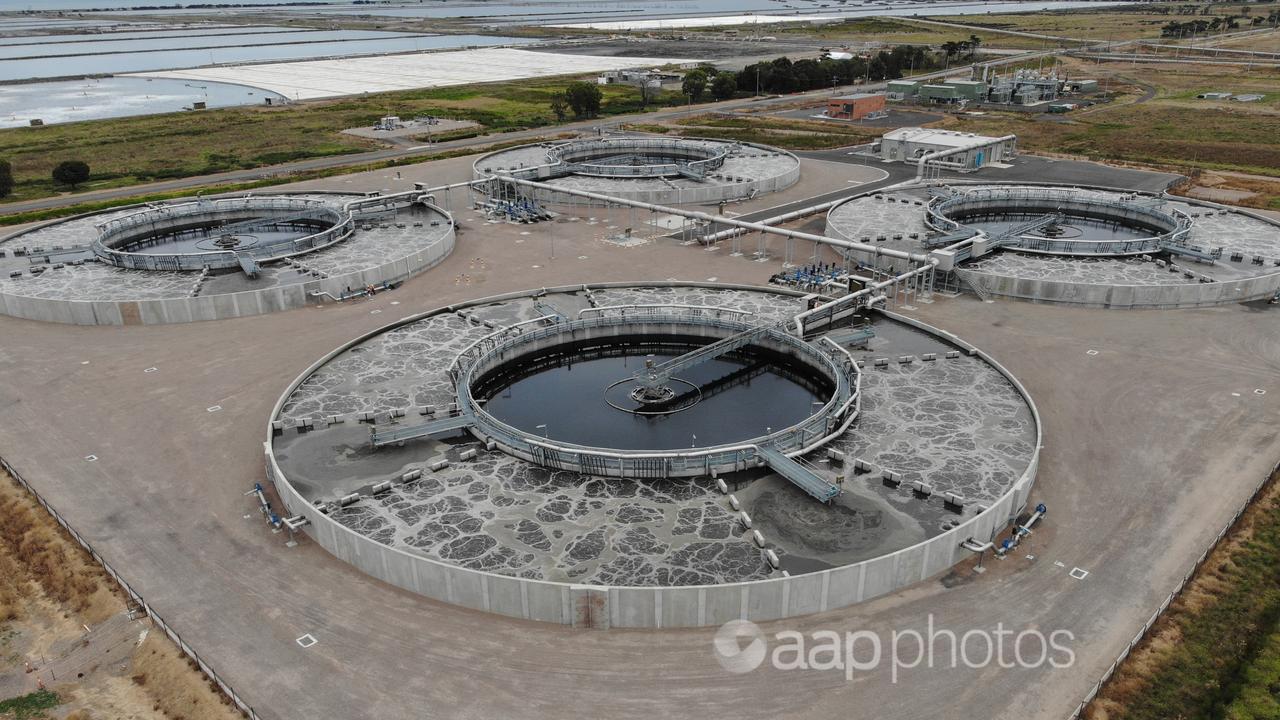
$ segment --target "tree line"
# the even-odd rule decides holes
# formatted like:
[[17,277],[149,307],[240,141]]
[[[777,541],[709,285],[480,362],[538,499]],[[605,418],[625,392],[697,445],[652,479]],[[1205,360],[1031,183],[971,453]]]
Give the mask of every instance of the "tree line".
[[970,40],[950,45],[951,51],[944,50],[941,56],[921,46],[903,45],[880,51],[866,58],[856,57],[845,59],[824,58],[819,60],[805,59],[794,61],[784,57],[749,65],[736,75],[737,90],[745,92],[759,91],[774,94],[786,94],[863,81],[874,82],[900,78],[914,71],[939,69],[954,55],[961,52],[961,43],[964,51],[975,52],[980,41],[974,36]]
[[[85,182],[90,178],[90,168],[87,163],[77,160],[69,160],[59,163],[52,171],[51,176],[55,181],[72,189]],[[0,198],[7,197],[12,193],[15,184],[10,163],[4,160],[0,160]]]
[[[876,82],[899,78],[914,72],[941,69],[957,57],[973,58],[983,42],[978,36],[972,35],[967,39],[943,43],[939,53],[917,45],[900,45],[864,57],[791,60],[785,56],[748,65],[738,72],[723,70],[704,63],[686,72],[681,83],[681,93],[691,102],[710,100],[722,101],[741,95],[754,93],[785,94],[863,82]],[[593,117],[599,113],[602,93],[597,84],[576,80],[550,99],[550,108],[558,121],[565,121],[571,115],[579,119]],[[654,90],[648,87],[640,87],[643,105],[647,105]]]
[[1221,30],[1238,29],[1242,21],[1246,21],[1252,26],[1270,25],[1274,27],[1280,24],[1280,9],[1273,9],[1266,15],[1253,15],[1249,6],[1242,6],[1240,15],[1230,14],[1204,19],[1199,18],[1185,22],[1173,21],[1165,24],[1162,28],[1162,37],[1179,38]]

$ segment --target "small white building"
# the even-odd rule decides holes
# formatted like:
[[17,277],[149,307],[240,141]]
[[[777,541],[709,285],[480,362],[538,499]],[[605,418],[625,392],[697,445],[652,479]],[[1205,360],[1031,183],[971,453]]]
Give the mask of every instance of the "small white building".
[[909,127],[894,130],[883,135],[879,144],[879,154],[885,160],[915,163],[925,160],[929,165],[964,171],[975,170],[984,165],[995,162],[1003,162],[1016,154],[1016,136],[991,137],[949,130]]

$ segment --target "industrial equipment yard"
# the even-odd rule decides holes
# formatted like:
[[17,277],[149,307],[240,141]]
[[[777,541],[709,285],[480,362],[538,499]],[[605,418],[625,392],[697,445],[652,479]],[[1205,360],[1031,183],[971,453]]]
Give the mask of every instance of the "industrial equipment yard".
[[1280,169],[1273,166],[1277,5],[1210,2],[1195,14],[1160,4],[719,2],[466,2],[98,8],[62,0],[45,8],[0,2],[0,131],[0,429],[0,719],[619,718],[1045,718],[1056,720],[1279,717],[1280,584]]

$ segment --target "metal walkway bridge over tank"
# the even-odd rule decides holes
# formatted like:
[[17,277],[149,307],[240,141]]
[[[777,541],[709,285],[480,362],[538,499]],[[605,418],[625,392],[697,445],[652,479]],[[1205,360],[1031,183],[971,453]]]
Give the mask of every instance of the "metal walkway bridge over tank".
[[[632,376],[641,388],[654,390],[654,397],[678,373],[749,345],[765,334],[779,328],[776,324],[748,328],[662,363],[648,367]],[[829,502],[839,494],[840,490],[803,464],[786,456],[783,451],[772,445],[744,446],[778,474],[818,501]],[[395,424],[371,429],[371,441],[375,449],[481,426],[473,414],[463,412],[415,424]],[[719,386],[730,386],[754,376],[762,369],[758,363],[713,380],[698,391],[718,391]],[[863,329],[854,333],[858,340],[864,340],[873,333]],[[664,398],[658,404],[671,403],[679,398]]]
[[431,420],[425,423],[414,425],[393,425],[382,429],[374,428],[371,433],[373,447],[383,447],[440,434],[455,432],[472,426],[475,422],[474,418],[469,415],[460,414]]
[[785,479],[789,481],[814,498],[825,503],[830,501],[839,494],[840,490],[837,486],[831,484],[798,462],[790,458],[775,448],[764,446],[760,446],[756,451],[769,467]]
[[770,330],[769,326],[761,326],[740,332],[661,363],[643,368],[633,375],[633,379],[643,388],[649,391],[656,391],[664,387],[671,381],[675,374],[720,357],[750,344]]

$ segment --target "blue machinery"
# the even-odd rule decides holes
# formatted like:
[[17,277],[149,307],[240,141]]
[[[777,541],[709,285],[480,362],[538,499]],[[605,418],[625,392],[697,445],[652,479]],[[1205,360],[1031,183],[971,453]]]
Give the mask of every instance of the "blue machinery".
[[493,200],[487,208],[487,214],[492,218],[498,218],[519,223],[529,223],[550,219],[553,215],[544,209],[534,200],[527,198],[520,198],[512,200]]
[[251,489],[243,495],[255,495],[259,503],[259,510],[265,517],[269,525],[277,529],[281,527],[283,520],[272,510],[270,502],[265,498],[264,489],[260,483],[255,483]]
[[1039,503],[1036,507],[1034,512],[1023,525],[1015,527],[1010,538],[1004,540],[996,550],[997,557],[1003,557],[1018,546],[1023,538],[1032,533],[1032,527],[1040,520],[1044,517],[1047,512],[1047,508],[1043,503]]
[[986,551],[994,549],[995,554],[998,559],[1003,559],[1010,552],[1018,546],[1023,538],[1033,532],[1031,528],[1047,514],[1047,506],[1042,503],[1038,503],[1033,513],[1023,525],[1015,526],[1010,538],[1002,541],[998,547],[992,542],[979,542],[972,538],[968,538],[960,544],[961,547],[978,555],[978,561],[974,571],[980,573],[985,572],[982,564]]
[[247,496],[252,495],[257,499],[260,511],[265,518],[268,525],[272,527],[273,532],[278,532],[282,529],[286,529],[290,534],[290,541],[286,544],[290,547],[296,546],[294,533],[310,522],[304,516],[300,515],[289,518],[281,518],[272,508],[270,501],[266,498],[263,486],[259,483],[255,483],[251,489],[243,494]]

